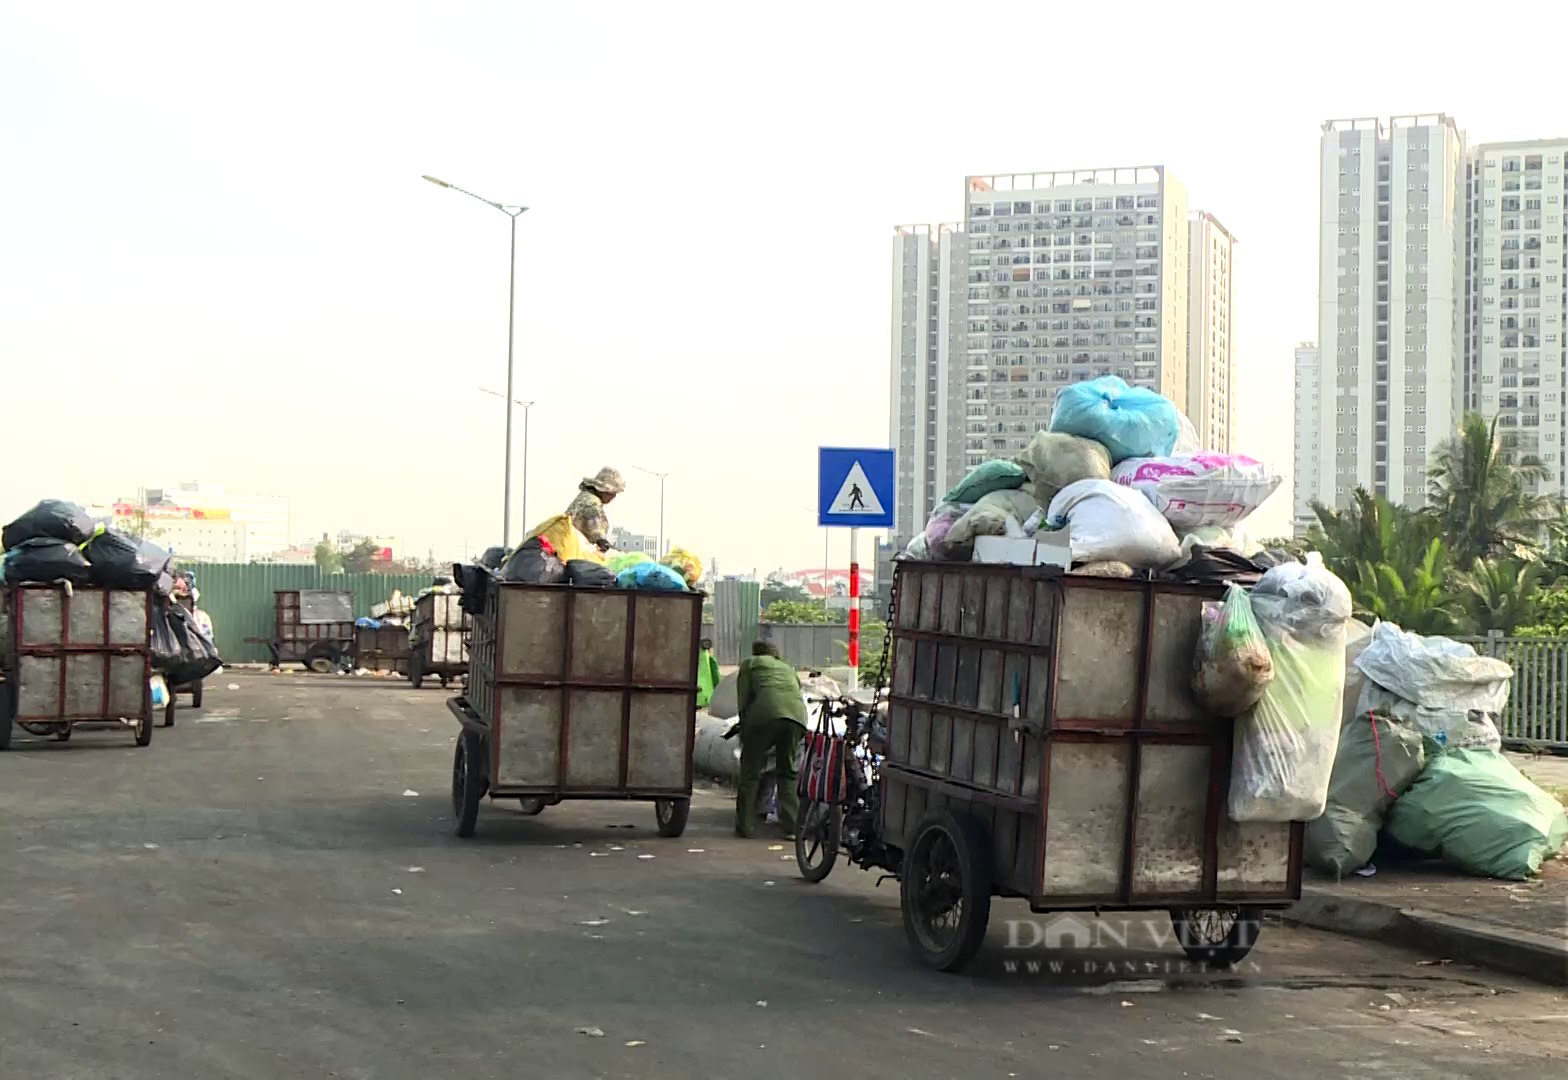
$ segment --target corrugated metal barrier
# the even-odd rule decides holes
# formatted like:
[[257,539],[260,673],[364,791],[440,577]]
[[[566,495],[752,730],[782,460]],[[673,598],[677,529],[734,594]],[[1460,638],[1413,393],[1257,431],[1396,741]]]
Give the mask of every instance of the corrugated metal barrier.
[[197,563],[191,566],[200,595],[200,606],[210,614],[220,655],[229,662],[261,662],[269,658],[265,646],[244,643],[246,638],[272,638],[275,629],[274,598],[275,590],[300,589],[350,590],[354,595],[355,617],[367,615],[373,605],[388,600],[394,590],[413,595],[432,583],[430,573],[404,574],[325,574],[312,565],[251,563],[245,564]]
[[[847,663],[848,627],[843,624],[792,624],[760,623],[754,637],[772,641],[779,646],[782,658],[801,668],[818,668],[841,666]],[[722,664],[726,662],[718,650],[714,624],[704,623],[703,635],[715,640],[716,653]],[[749,654],[750,646],[749,640],[744,651]]]
[[742,657],[749,654],[760,620],[761,583],[729,580],[722,580],[716,583],[713,594],[714,608],[714,651],[720,663],[726,665],[738,664]]

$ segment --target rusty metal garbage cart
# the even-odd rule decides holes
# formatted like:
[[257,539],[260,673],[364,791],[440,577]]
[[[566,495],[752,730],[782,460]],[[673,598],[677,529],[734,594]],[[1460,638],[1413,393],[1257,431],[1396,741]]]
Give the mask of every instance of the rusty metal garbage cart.
[[442,687],[446,687],[451,679],[459,678],[468,672],[468,652],[467,637],[471,621],[461,607],[461,593],[432,592],[420,596],[416,602],[412,630],[408,637],[410,652],[408,659],[407,673],[413,688],[419,689],[427,677],[437,677]]
[[5,681],[0,693],[0,750],[11,746],[13,725],[40,736],[67,741],[76,727],[89,724],[129,728],[138,747],[150,744],[153,726],[150,633],[153,591],[24,584],[4,588],[4,647],[0,663]]
[[654,802],[658,832],[673,838],[683,833],[689,812],[702,594],[491,582],[481,611],[473,613],[468,694],[447,699],[462,728],[455,751],[452,789],[457,835],[472,836],[482,798],[519,800],[524,813],[536,814],[546,806],[573,799],[645,800]]
[[796,857],[807,880],[821,880],[842,846],[852,862],[899,877],[906,936],[917,959],[940,970],[961,970],[983,941],[993,896],[1023,898],[1034,912],[1168,910],[1177,941],[1193,960],[1219,966],[1239,962],[1258,935],[1262,910],[1286,907],[1301,895],[1302,823],[1235,823],[1226,816],[1234,721],[1210,716],[1195,702],[1189,686],[1203,601],[1220,598],[1218,588],[1066,575],[1055,568],[900,561],[895,576],[886,754],[875,780],[843,807],[804,805]]
[[275,669],[288,662],[298,662],[317,673],[328,673],[340,669],[345,657],[353,656],[355,640],[354,594],[347,590],[276,590],[275,595],[275,631],[271,639],[247,638],[247,643],[267,645],[271,656],[271,666]]

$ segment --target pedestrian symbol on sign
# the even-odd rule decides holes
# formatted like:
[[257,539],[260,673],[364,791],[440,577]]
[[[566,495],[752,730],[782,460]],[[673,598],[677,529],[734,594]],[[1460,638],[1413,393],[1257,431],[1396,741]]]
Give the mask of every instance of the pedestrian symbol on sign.
[[833,501],[830,512],[836,514],[864,514],[870,516],[881,516],[885,511],[860,463],[856,461],[851,466],[836,497]]

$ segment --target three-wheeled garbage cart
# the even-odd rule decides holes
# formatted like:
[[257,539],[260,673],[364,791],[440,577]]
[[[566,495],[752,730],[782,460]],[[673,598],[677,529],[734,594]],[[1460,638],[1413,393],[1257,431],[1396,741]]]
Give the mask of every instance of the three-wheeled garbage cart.
[[466,638],[470,623],[467,613],[461,608],[461,593],[432,592],[420,596],[416,602],[411,631],[408,636],[409,646],[407,673],[413,687],[418,690],[428,676],[438,678],[442,687],[446,687],[450,680],[466,674],[468,669],[468,648]]
[[1265,909],[1286,907],[1301,895],[1302,823],[1235,823],[1226,815],[1234,721],[1206,714],[1189,689],[1203,602],[1220,596],[1219,588],[1063,574],[1056,568],[900,561],[896,566],[886,753],[877,780],[844,807],[804,806],[797,855],[807,880],[820,880],[831,865],[812,867],[804,853],[845,848],[852,862],[898,876],[906,935],[917,959],[943,971],[964,968],[984,939],[993,896],[1021,898],[1036,912],[1169,911],[1179,943],[1194,961],[1234,964],[1252,947]]
[[340,668],[345,658],[353,655],[355,644],[354,594],[347,590],[275,590],[275,626],[272,638],[247,638],[246,642],[268,646],[273,669],[287,662],[298,662],[317,673],[329,673]]
[[452,791],[457,835],[472,836],[482,798],[519,800],[525,813],[536,814],[546,806],[573,799],[653,800],[659,835],[675,838],[683,833],[689,812],[702,594],[499,582],[490,580],[482,611],[473,611],[467,694],[447,699],[461,726],[454,758]]
[[113,726],[131,729],[137,746],[149,745],[152,735],[151,654],[149,632],[153,600],[152,590],[127,590],[45,584],[23,584],[4,587],[4,631],[0,662],[5,682],[0,688],[0,750],[11,745],[14,724],[35,735],[66,741],[79,726]]

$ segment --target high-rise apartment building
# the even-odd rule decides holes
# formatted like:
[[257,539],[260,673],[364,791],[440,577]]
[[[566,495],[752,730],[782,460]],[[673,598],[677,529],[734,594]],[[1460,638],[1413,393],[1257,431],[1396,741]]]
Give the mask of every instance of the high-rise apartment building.
[[1037,430],[1047,427],[1058,389],[1070,383],[1114,373],[1132,384],[1154,388],[1182,405],[1187,395],[1188,242],[1187,191],[1164,167],[1145,167],[967,177],[965,188],[967,267],[963,467],[1021,450]]
[[1568,171],[1568,139],[1480,144],[1470,152],[1465,182],[1464,307],[1462,326],[1465,358],[1461,396],[1465,406],[1497,420],[1502,446],[1515,454],[1539,459],[1546,472],[1536,489],[1547,494],[1568,494],[1568,415],[1564,395],[1568,377],[1568,274],[1565,270],[1565,175]]
[[1310,504],[1319,497],[1319,410],[1322,399],[1321,356],[1316,342],[1302,342],[1295,348],[1294,412],[1293,515],[1294,534],[1301,538],[1316,520]]
[[1463,212],[1465,193],[1465,139],[1452,118],[1440,113],[1379,119],[1330,120],[1323,125],[1321,138],[1319,332],[1321,375],[1317,415],[1318,455],[1313,497],[1330,506],[1344,506],[1357,485],[1405,505],[1424,502],[1428,461],[1435,447],[1453,432],[1462,400]]
[[966,472],[964,402],[965,387],[964,316],[967,253],[961,224],[901,226],[895,230],[893,250],[892,371],[889,443],[896,449],[895,537],[907,540],[920,530],[941,496]]
[[1213,214],[1195,210],[1188,218],[1188,260],[1189,264],[1185,409],[1204,447],[1229,454],[1233,448],[1236,420],[1235,367],[1233,345],[1235,239]]

